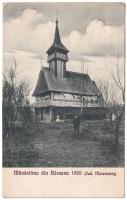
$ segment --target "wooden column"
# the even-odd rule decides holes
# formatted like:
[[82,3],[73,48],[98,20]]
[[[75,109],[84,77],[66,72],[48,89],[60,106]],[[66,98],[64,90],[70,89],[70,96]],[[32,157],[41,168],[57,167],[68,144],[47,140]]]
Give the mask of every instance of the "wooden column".
[[39,108],[39,114],[38,117],[40,123],[41,121],[41,108]]
[[49,116],[50,114],[50,123],[52,120],[52,107],[50,107]]

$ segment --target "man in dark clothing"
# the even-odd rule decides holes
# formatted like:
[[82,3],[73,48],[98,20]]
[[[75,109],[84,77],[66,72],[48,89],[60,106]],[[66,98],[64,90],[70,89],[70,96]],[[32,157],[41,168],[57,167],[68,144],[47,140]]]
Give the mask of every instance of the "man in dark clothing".
[[74,131],[74,135],[77,135],[75,134],[79,135],[79,131],[80,123],[80,118],[79,117],[75,115],[74,118],[73,123]]

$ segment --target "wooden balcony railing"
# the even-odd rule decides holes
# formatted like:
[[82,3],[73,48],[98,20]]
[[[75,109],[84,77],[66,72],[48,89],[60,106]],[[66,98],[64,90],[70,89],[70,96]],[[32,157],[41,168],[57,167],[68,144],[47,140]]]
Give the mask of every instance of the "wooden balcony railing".
[[47,98],[45,99],[40,99],[36,101],[36,105],[40,106],[41,107],[53,106],[62,107],[99,107],[98,103],[94,102],[93,103],[89,102],[83,103],[81,100],[77,99],[55,99]]

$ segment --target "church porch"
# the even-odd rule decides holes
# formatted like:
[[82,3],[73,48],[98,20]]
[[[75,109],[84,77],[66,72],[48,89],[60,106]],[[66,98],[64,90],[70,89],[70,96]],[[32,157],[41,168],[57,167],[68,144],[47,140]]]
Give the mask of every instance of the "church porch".
[[74,115],[80,115],[81,117],[81,119],[87,120],[98,119],[102,119],[106,118],[106,109],[103,107],[87,107],[83,108],[79,107],[42,107],[38,108],[35,108],[35,118],[36,122],[47,122],[47,123],[55,121],[63,121],[67,119],[73,119],[74,117]]

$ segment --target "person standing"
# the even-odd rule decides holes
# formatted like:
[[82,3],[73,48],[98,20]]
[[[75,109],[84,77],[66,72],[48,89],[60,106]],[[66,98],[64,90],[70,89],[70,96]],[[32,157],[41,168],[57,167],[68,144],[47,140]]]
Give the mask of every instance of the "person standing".
[[80,130],[80,120],[79,116],[75,115],[74,118],[73,123],[74,131],[74,135],[77,135],[75,134],[79,135],[80,131],[79,128]]

